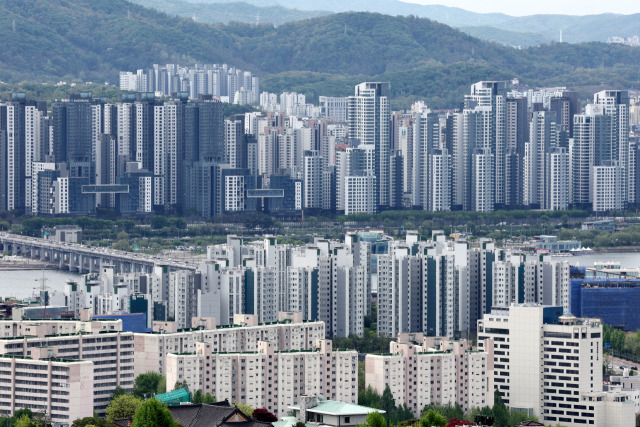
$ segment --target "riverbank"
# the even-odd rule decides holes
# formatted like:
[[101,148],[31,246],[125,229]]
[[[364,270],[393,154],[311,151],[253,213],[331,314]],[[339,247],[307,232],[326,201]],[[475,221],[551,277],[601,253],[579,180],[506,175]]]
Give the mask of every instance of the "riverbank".
[[58,268],[54,265],[43,261],[17,256],[10,255],[0,258],[0,271],[13,271],[36,270],[55,270]]

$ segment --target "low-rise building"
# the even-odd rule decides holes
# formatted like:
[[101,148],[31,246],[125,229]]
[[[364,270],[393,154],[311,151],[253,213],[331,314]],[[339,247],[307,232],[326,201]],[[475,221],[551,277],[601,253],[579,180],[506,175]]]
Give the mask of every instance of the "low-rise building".
[[295,421],[311,425],[338,427],[359,426],[365,423],[366,417],[369,413],[376,412],[383,414],[387,411],[382,410],[339,401],[330,400],[318,395],[306,395],[301,397],[298,405],[293,405],[288,408],[294,412],[294,417],[290,417],[280,422],[274,423],[274,427],[283,427],[287,426],[288,422]]

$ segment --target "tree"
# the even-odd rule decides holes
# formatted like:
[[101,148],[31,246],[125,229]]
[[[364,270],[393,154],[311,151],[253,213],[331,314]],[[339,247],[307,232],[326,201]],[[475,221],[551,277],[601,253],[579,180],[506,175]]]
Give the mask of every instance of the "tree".
[[277,416],[270,412],[265,408],[256,408],[253,412],[253,418],[259,421],[269,423],[271,423],[279,420],[278,419]]
[[172,221],[174,227],[178,229],[185,229],[187,228],[187,224],[185,220],[181,218],[177,218]]
[[112,421],[118,419],[128,419],[134,416],[134,415],[143,403],[143,400],[137,397],[131,395],[125,394],[112,399],[110,404],[106,407],[106,416],[107,420]]
[[202,390],[196,390],[193,394],[192,398],[191,399],[191,403],[195,404],[199,404],[203,403],[203,395]]
[[34,427],[34,424],[31,419],[28,415],[24,414],[17,421],[15,425],[15,427]]
[[208,392],[204,395],[203,399],[203,403],[208,404],[212,404],[216,402],[216,398]]
[[166,377],[162,376],[161,376],[157,386],[156,393],[159,394],[167,392],[167,390]]
[[495,389],[494,394],[494,404],[493,408],[494,424],[497,427],[508,427],[510,423],[510,417],[508,408],[506,406],[498,389]]
[[385,418],[388,424],[390,424],[390,420],[394,417],[395,413],[396,405],[395,400],[388,384],[387,384],[384,390],[380,401],[382,410],[386,411],[384,418]]
[[150,223],[152,229],[161,229],[165,227],[169,226],[169,221],[166,217],[162,216],[153,216]]
[[32,419],[34,414],[31,410],[27,408],[23,408],[18,410],[14,412],[14,415],[10,418],[9,423],[12,427],[15,427],[17,423],[22,417],[26,415],[29,419]]
[[376,411],[368,414],[367,415],[365,419],[364,427],[385,427],[387,426],[385,418],[378,412]]
[[110,400],[112,400],[117,397],[122,395],[129,394],[129,391],[119,386],[117,386],[114,390],[111,396]]
[[429,409],[420,419],[420,427],[444,427],[447,423],[447,419],[441,414],[433,409]]
[[171,413],[167,407],[157,399],[153,398],[143,403],[135,414],[131,427],[177,427],[177,425],[173,418]]
[[[164,393],[166,390],[166,379],[161,375],[155,372],[148,372],[138,376],[135,380],[133,391],[133,395],[140,398],[147,398],[152,396],[157,393]],[[163,383],[165,387],[162,387]]]
[[252,417],[254,409],[249,405],[245,403],[237,403],[236,401],[235,405],[239,410],[249,417]]
[[71,427],[89,427],[93,426],[98,427],[108,427],[112,424],[108,424],[107,421],[101,418],[95,416],[93,417],[86,417],[81,419],[77,419],[72,423]]
[[188,387],[186,380],[181,381],[183,382],[177,381],[174,385],[173,391],[177,390]]
[[358,393],[358,404],[364,406],[380,409],[382,409],[380,402],[380,396],[370,385],[362,391]]

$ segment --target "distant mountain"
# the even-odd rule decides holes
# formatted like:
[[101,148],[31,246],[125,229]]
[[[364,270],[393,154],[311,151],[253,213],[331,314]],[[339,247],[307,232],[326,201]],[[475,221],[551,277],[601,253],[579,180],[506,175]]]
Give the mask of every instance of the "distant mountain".
[[[404,2],[399,0],[355,0],[347,2],[336,0],[324,0],[320,3],[313,0],[245,0],[249,3],[262,6],[277,5],[291,9],[310,10],[322,9],[334,12],[361,11],[382,13],[394,16],[399,15],[425,17],[455,27],[493,27],[515,33],[511,39],[508,33],[491,32],[484,29],[471,29],[469,33],[486,40],[515,45],[523,45],[518,40],[534,39],[559,41],[562,29],[564,42],[574,43],[590,41],[606,41],[608,37],[617,35],[627,37],[637,34],[640,30],[640,14],[627,15],[613,14],[602,14],[582,16],[545,14],[518,17],[497,13],[477,13],[454,7],[439,5],[422,5]],[[235,0],[187,0],[194,3],[226,3]],[[520,33],[534,33],[538,35],[524,35]]]
[[243,2],[215,3],[200,3],[178,0],[130,0],[134,3],[161,11],[171,15],[193,18],[198,22],[211,23],[227,23],[232,22],[257,23],[280,25],[287,22],[328,15],[334,12],[315,10],[303,10],[286,8],[281,6],[258,6]]
[[505,30],[489,26],[479,26],[475,27],[459,27],[459,30],[474,37],[507,46],[520,47],[528,47],[537,46],[544,43],[549,43],[550,40],[537,33],[529,32],[518,32]]
[[52,81],[77,79],[97,82],[106,80],[117,81],[119,71],[150,67],[155,63],[228,63],[263,76],[263,90],[300,90],[313,98],[320,93],[337,96],[351,94],[354,82],[370,79],[384,79],[392,82],[392,94],[396,103],[421,98],[438,107],[454,107],[468,86],[478,79],[503,79],[518,78],[527,85],[599,85],[602,81],[613,87],[640,86],[640,56],[635,48],[600,43],[578,44],[557,43],[519,50],[480,40],[440,23],[414,17],[398,17],[369,13],[343,13],[286,23],[275,28],[271,25],[252,25],[239,23],[210,25],[168,15],[122,0],[3,0],[0,8],[0,81]]
[[492,25],[498,28],[506,30],[516,29],[520,31],[537,33],[546,39],[559,41],[561,29],[562,31],[562,41],[570,43],[575,43],[591,41],[599,41],[606,42],[608,37],[617,35],[627,37],[637,34],[640,29],[640,14],[625,15],[615,14],[599,14],[597,15],[576,16],[562,15],[534,15],[522,17],[517,17]]
[[[507,21],[514,17],[498,13],[476,13],[459,8],[440,5],[421,5],[395,0],[351,0],[347,1],[335,0],[246,0],[250,4],[263,7],[276,5],[291,9],[296,9],[308,11],[312,11],[320,9],[338,13],[345,12],[374,12],[394,16],[401,15],[406,16],[411,15],[428,18],[454,27],[463,26],[474,26],[493,25]],[[192,3],[216,4],[231,3],[238,0],[186,0]]]

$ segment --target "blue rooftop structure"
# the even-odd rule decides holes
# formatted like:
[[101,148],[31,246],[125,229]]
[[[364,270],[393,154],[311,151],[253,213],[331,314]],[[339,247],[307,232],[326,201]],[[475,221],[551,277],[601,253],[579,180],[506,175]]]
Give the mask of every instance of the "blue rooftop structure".
[[91,317],[96,320],[118,319],[122,319],[123,331],[128,332],[137,332],[139,333],[150,332],[150,330],[147,326],[147,315],[144,313],[124,313],[126,314],[106,315],[98,315]]

